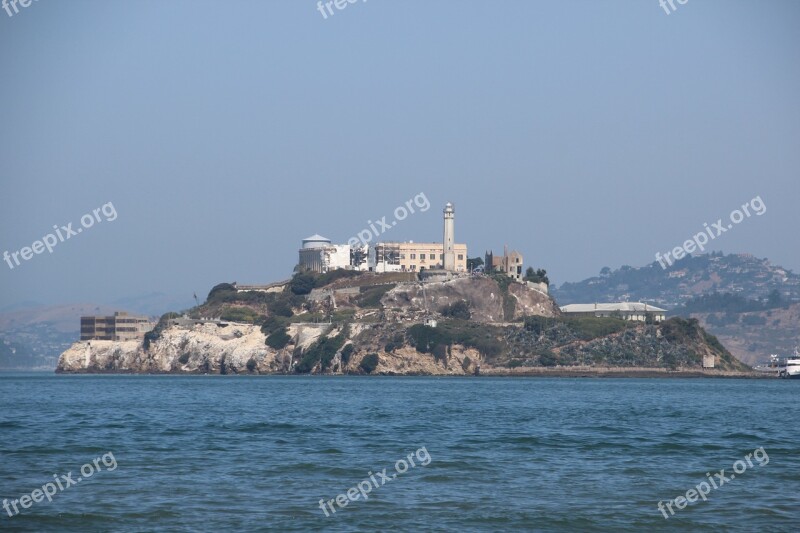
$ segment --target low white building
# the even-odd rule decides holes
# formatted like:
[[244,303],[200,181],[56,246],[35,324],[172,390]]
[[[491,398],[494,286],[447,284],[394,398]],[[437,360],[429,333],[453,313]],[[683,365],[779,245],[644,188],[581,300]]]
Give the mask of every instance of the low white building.
[[666,318],[666,310],[645,303],[635,302],[621,302],[617,303],[572,304],[560,307],[562,313],[568,316],[618,317],[630,321],[636,321],[645,322],[649,315],[654,322],[663,322]]

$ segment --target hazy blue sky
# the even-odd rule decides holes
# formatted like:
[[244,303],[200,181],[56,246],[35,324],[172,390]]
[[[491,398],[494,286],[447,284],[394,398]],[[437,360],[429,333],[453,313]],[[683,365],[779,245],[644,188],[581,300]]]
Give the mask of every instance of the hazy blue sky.
[[318,232],[340,243],[422,191],[432,208],[409,217],[381,237],[387,240],[440,240],[442,206],[449,200],[456,205],[456,241],[467,243],[471,257],[506,244],[523,252],[527,264],[548,269],[555,284],[596,275],[602,266],[645,265],[759,194],[768,208],[715,239],[713,249],[761,255],[796,271],[800,269],[798,239],[800,182],[800,3],[795,0],[690,0],[668,16],[655,0],[605,1],[450,1],[372,0],[352,4],[324,20],[313,1],[39,1],[10,17],[0,10],[0,253],[17,251],[48,233],[111,201],[118,219],[103,222],[12,269],[0,262],[0,307],[21,302],[110,302],[121,297],[158,291],[190,300],[194,290],[202,299],[218,281],[265,282],[289,277],[302,238]]

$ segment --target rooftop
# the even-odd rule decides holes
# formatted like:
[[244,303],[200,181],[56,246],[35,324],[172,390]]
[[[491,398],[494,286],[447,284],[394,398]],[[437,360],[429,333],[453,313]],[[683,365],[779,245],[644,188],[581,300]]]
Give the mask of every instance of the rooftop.
[[632,311],[637,312],[666,312],[666,310],[649,304],[637,302],[620,302],[618,303],[605,303],[583,304],[571,304],[560,307],[561,311],[567,313],[587,313],[596,311],[600,311],[615,312],[613,311],[628,312]]

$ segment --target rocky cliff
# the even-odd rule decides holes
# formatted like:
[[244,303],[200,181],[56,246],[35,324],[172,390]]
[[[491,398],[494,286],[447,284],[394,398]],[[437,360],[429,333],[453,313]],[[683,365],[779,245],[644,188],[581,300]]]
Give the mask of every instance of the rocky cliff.
[[[143,342],[88,341],[75,343],[61,355],[56,371],[62,373],[190,373],[229,374],[287,374],[291,373],[447,375],[494,374],[529,368],[591,368],[626,367],[701,371],[705,363],[721,370],[742,371],[747,370],[694,321],[675,319],[660,325],[637,325],[610,318],[563,318],[553,300],[543,292],[525,284],[489,277],[462,277],[440,282],[399,281],[375,275],[362,275],[312,289],[304,280],[305,297],[288,285],[282,291],[259,294],[238,292],[231,284],[214,287],[206,303],[185,318],[167,314]],[[200,319],[213,311],[220,313],[223,319]],[[252,324],[224,318],[228,316],[250,319]]]

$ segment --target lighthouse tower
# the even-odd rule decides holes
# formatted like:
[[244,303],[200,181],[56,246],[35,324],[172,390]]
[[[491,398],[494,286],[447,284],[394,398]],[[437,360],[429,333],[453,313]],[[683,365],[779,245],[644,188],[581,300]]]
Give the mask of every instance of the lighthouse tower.
[[452,204],[448,202],[444,209],[444,227],[443,250],[444,259],[443,262],[443,269],[447,271],[455,271],[454,235],[454,208]]

